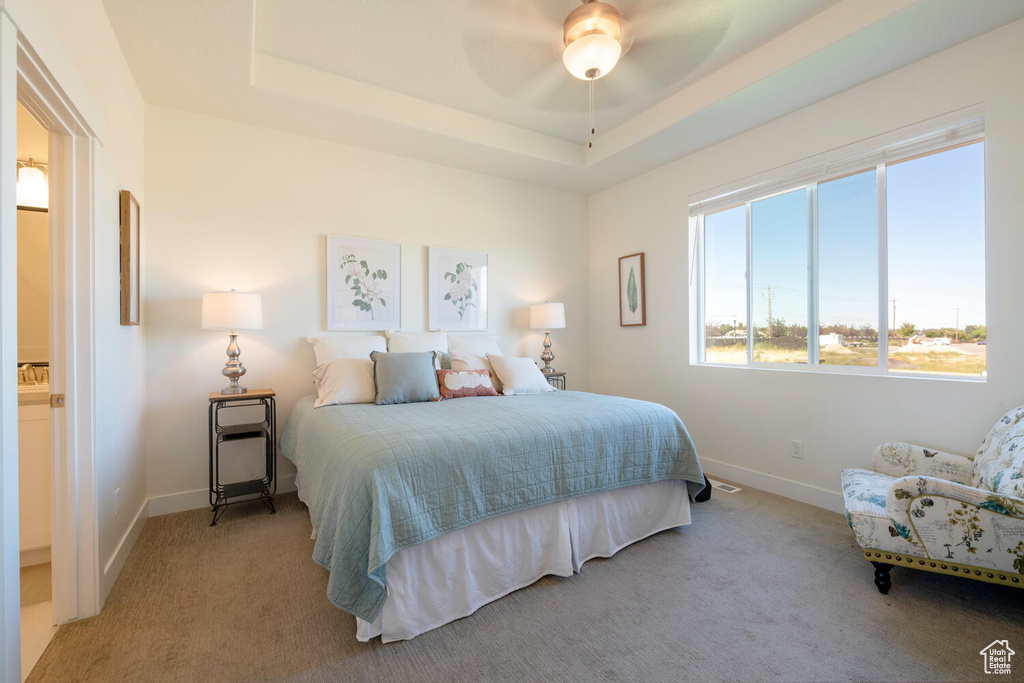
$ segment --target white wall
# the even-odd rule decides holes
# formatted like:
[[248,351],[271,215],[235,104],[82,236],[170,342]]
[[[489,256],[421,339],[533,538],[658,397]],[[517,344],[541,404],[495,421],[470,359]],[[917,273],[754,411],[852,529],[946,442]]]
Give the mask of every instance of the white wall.
[[[312,393],[313,354],[303,337],[325,333],[325,234],[397,241],[402,244],[402,329],[426,330],[426,258],[428,245],[488,251],[490,272],[490,331],[499,334],[504,353],[540,357],[542,336],[528,329],[528,305],[546,300],[565,302],[568,328],[552,332],[557,367],[566,370],[571,388],[585,388],[587,312],[586,197],[165,108],[146,106],[146,238],[143,269],[146,274],[143,321],[146,338],[146,417],[148,484],[152,513],[205,505],[207,484],[207,394],[227,384],[219,372],[225,361],[226,333],[200,330],[201,294],[231,288],[263,294],[264,330],[241,332],[242,361],[249,370],[241,384],[252,388],[271,387],[277,392],[280,430],[298,397]],[[282,478],[295,470],[283,460]],[[157,497],[192,492],[163,500]]]
[[48,212],[19,210],[17,214],[18,308],[18,361],[40,363],[49,361],[49,258],[48,243],[49,239]]
[[[689,428],[709,472],[835,509],[839,508],[839,476],[844,467],[869,467],[871,449],[884,440],[905,440],[970,454],[1000,414],[1024,401],[1024,369],[1019,342],[1024,336],[1024,318],[1020,313],[1020,292],[1024,291],[1024,272],[1019,262],[1024,249],[1024,128],[1021,117],[1024,106],[1024,22],[1016,22],[594,195],[589,200],[590,325],[589,330],[590,390],[662,401],[677,411]],[[772,370],[695,367],[688,365],[688,197],[695,193],[972,104],[985,102],[987,122],[987,220],[989,375],[987,383],[915,378],[863,377]],[[647,327],[620,329],[617,318],[616,257],[638,251],[646,251]],[[804,441],[804,460],[792,459],[787,451],[790,438]]]
[[[74,102],[102,132],[101,144],[95,149],[95,236],[93,246],[96,278],[94,284],[96,339],[95,377],[97,426],[96,430],[99,552],[100,570],[105,572],[102,585],[104,599],[120,568],[125,552],[114,558],[146,496],[144,456],[141,446],[142,405],[144,394],[142,333],[140,329],[119,325],[119,189],[130,189],[142,203],[145,226],[145,199],[143,157],[143,102],[100,0],[5,0],[7,11]],[[121,488],[121,511],[115,517],[114,490]]]

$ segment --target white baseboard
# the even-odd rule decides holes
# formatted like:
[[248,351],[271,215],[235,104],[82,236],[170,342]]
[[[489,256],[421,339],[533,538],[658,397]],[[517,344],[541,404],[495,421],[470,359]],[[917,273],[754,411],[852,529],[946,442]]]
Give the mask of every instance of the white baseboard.
[[114,552],[104,567],[101,585],[101,604],[104,602],[127,559],[129,554],[141,532],[146,520],[149,516],[149,498],[143,502],[129,527],[123,536]]
[[[196,509],[209,507],[209,489],[202,489],[155,496],[148,499],[149,507],[149,516],[153,517]],[[277,482],[277,493],[281,494],[295,491],[295,474],[280,476]]]
[[20,551],[20,566],[22,568],[35,565],[49,563],[51,560],[51,549],[49,545],[46,546],[26,549]]
[[758,489],[842,514],[846,514],[842,493],[794,481],[777,476],[702,457],[699,461],[708,477],[717,476],[739,484]]

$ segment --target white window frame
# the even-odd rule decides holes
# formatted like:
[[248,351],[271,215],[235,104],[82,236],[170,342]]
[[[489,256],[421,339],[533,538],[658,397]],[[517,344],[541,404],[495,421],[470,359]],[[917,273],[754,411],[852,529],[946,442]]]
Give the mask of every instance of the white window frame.
[[[924,379],[985,382],[988,375],[932,374],[892,371],[888,367],[888,262],[886,165],[985,141],[984,112],[980,104],[936,118],[695,195],[690,197],[691,269],[690,285],[691,337],[690,365],[730,368],[744,368],[917,378]],[[876,174],[878,249],[878,365],[873,367],[819,364],[818,343],[813,343],[819,329],[818,185],[851,175],[868,172],[873,168]],[[754,202],[802,189],[807,191],[808,225],[807,319],[808,349],[807,363],[759,362],[754,360],[753,287],[753,257],[752,206]],[[747,356],[745,365],[706,362],[704,230],[706,215],[746,206],[746,336]],[[986,310],[988,305],[986,264]]]

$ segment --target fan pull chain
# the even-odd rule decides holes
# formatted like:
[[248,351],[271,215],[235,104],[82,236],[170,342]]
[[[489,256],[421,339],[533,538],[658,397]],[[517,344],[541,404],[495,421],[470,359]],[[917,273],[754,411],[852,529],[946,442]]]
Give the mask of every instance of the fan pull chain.
[[595,107],[594,92],[594,79],[589,79],[589,106],[590,128],[590,135],[588,139],[588,148],[592,148],[592,142],[595,131],[594,118],[595,116],[594,111]]

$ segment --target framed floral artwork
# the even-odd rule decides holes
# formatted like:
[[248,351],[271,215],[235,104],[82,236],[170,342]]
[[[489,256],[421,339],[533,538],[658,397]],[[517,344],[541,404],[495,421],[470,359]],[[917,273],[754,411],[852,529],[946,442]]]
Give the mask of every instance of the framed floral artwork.
[[619,298],[620,326],[646,326],[644,253],[640,252],[619,258]]
[[429,326],[431,330],[487,330],[488,274],[488,255],[484,252],[433,247],[428,248],[428,292]]
[[401,327],[401,245],[396,243],[327,235],[327,329],[332,330],[378,330],[397,329]]

